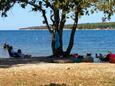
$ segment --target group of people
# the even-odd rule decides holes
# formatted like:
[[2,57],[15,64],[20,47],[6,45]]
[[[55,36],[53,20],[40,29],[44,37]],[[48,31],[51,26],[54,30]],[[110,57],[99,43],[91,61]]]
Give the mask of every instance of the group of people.
[[113,54],[111,53],[110,53],[106,55],[102,55],[101,53],[97,54],[96,52],[95,57],[100,59],[102,62],[106,62],[109,61],[110,54]]
[[[7,50],[9,54],[10,57],[17,58],[31,58],[31,55],[26,55],[22,53],[21,49],[19,49],[16,51],[14,51],[13,47],[6,43],[4,43],[3,48]],[[72,61],[75,62],[95,62],[93,56],[92,58],[91,53],[87,53],[85,56],[79,55],[76,53],[77,54],[72,54],[68,57],[72,57]],[[115,54],[113,54],[110,52],[106,55],[104,55],[100,53],[98,55],[96,52],[95,57],[97,58],[102,62],[110,62],[115,63]]]
[[106,62],[115,63],[115,54],[114,54],[110,52],[108,54],[104,56],[104,55],[101,54],[97,55],[96,53],[96,58],[99,58],[102,62]]
[[6,43],[4,43],[3,48],[8,50],[9,56],[15,58],[24,58],[28,57],[27,58],[32,56],[30,55],[26,55],[22,53],[21,49],[19,49],[16,51],[14,51],[13,47]]
[[93,56],[92,58],[91,53],[87,53],[85,56],[81,55],[79,55],[76,53],[77,54],[72,54],[72,58],[73,62],[94,62],[93,60]]
[[71,56],[73,61],[76,62],[96,62],[94,61],[98,62],[99,61],[93,60],[97,58],[99,60],[101,60],[99,62],[110,62],[115,63],[115,54],[113,54],[110,52],[106,55],[104,55],[100,53],[98,55],[96,52],[95,57],[95,58],[90,54],[92,53],[88,53],[84,56],[76,54],[72,54]]

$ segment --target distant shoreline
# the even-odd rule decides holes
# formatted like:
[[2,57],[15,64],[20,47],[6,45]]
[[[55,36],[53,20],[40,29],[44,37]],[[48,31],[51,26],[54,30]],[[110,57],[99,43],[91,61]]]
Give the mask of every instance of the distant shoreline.
[[[111,29],[75,29],[78,30],[115,30],[115,28]],[[18,29],[21,30],[49,30],[47,29]],[[72,30],[70,29],[63,29],[66,30]]]
[[[81,30],[114,30],[115,28],[115,22],[103,22],[99,23],[90,23],[78,24],[78,28]],[[30,26],[32,27],[19,28],[21,30],[46,30],[47,28],[47,26]],[[69,28],[69,31],[72,27],[72,24],[67,24],[67,26],[66,24],[64,28],[67,28],[65,29],[63,30],[68,30]]]

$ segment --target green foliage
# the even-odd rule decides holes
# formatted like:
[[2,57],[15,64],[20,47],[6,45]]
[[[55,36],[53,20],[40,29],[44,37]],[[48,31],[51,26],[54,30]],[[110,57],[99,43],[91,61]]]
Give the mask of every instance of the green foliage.
[[[109,20],[111,16],[111,14],[112,16],[115,11],[115,0],[0,0],[0,11],[1,15],[6,17],[7,15],[7,11],[9,11],[14,5],[16,3],[20,4],[21,7],[24,8],[28,5],[31,5],[32,7],[32,11],[39,11],[37,10],[41,11],[41,9],[46,10],[50,8],[52,9],[50,10],[53,10],[57,8],[58,9],[61,11],[64,10],[66,14],[71,12],[71,15],[69,16],[73,15],[72,12],[77,11],[79,11],[79,16],[85,15],[89,15],[91,12],[91,14],[98,10],[103,11],[105,13],[105,17],[108,17]],[[90,10],[87,8],[91,8]],[[67,17],[70,18],[72,17]],[[74,18],[73,16],[72,18]]]
[[101,0],[97,3],[95,4],[98,4],[97,7],[100,11],[104,11],[102,12],[106,15],[104,15],[109,21],[111,19],[111,15],[113,15],[115,11],[115,0]]
[[[111,29],[115,29],[115,22],[107,22],[103,23],[90,23],[82,24],[78,24],[78,29],[106,29],[107,28]],[[65,28],[71,28],[73,26],[71,25],[66,25]]]
[[1,16],[7,17],[7,13],[6,15],[7,11],[8,11],[14,6],[15,2],[15,0],[0,0],[0,12]]

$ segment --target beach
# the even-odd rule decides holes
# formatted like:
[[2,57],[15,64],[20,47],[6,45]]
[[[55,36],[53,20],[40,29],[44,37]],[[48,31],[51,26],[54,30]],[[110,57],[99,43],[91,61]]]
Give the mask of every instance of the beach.
[[40,62],[38,63],[21,64],[17,64],[6,67],[5,68],[1,67],[0,68],[0,86],[114,86],[115,84],[115,65],[110,63],[48,63]]
[[[53,58],[49,55],[53,54],[51,53],[51,49],[50,42],[51,42],[50,38],[50,34],[46,30],[42,31],[43,30],[35,31],[25,31],[22,30],[18,31],[0,31],[1,35],[1,39],[0,44],[1,44],[0,51],[0,86],[114,86],[115,84],[115,65],[111,63],[83,63],[85,62],[79,63],[71,63],[73,62],[71,58]],[[91,53],[93,58],[95,58],[95,53],[101,53],[105,55],[110,51],[115,54],[115,39],[114,41],[115,35],[114,37],[115,30],[98,30],[100,31],[94,30],[78,30],[75,39],[75,43],[73,48],[72,53],[77,53],[80,55],[86,55],[86,53]],[[2,44],[3,46],[4,41],[8,42],[8,44],[13,46],[14,50],[21,49],[24,54],[27,54],[32,55],[32,58],[23,58],[21,59],[9,58],[8,52],[4,50]],[[70,32],[68,29],[64,34],[64,39],[65,37],[64,44],[64,48],[66,48],[68,43],[68,35]],[[12,34],[14,35],[16,36],[12,36]],[[96,62],[95,59],[94,62]]]

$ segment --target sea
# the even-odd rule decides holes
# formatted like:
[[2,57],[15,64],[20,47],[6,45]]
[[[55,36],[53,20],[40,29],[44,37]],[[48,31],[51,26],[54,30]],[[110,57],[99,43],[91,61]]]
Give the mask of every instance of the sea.
[[[8,51],[3,49],[3,44],[6,43],[14,47],[14,51],[18,51],[16,50],[21,49],[23,54],[29,54],[33,56],[47,56],[52,55],[51,42],[51,34],[47,31],[49,30],[0,30],[0,58],[9,58]],[[81,55],[86,55],[86,53],[92,53],[92,55],[95,55],[95,53],[99,53],[106,54],[110,51],[113,53],[115,53],[115,30],[76,30],[74,45],[71,53],[77,53]],[[63,47],[65,51],[67,47],[69,42],[69,39],[71,31],[69,30],[64,30],[63,37]]]

